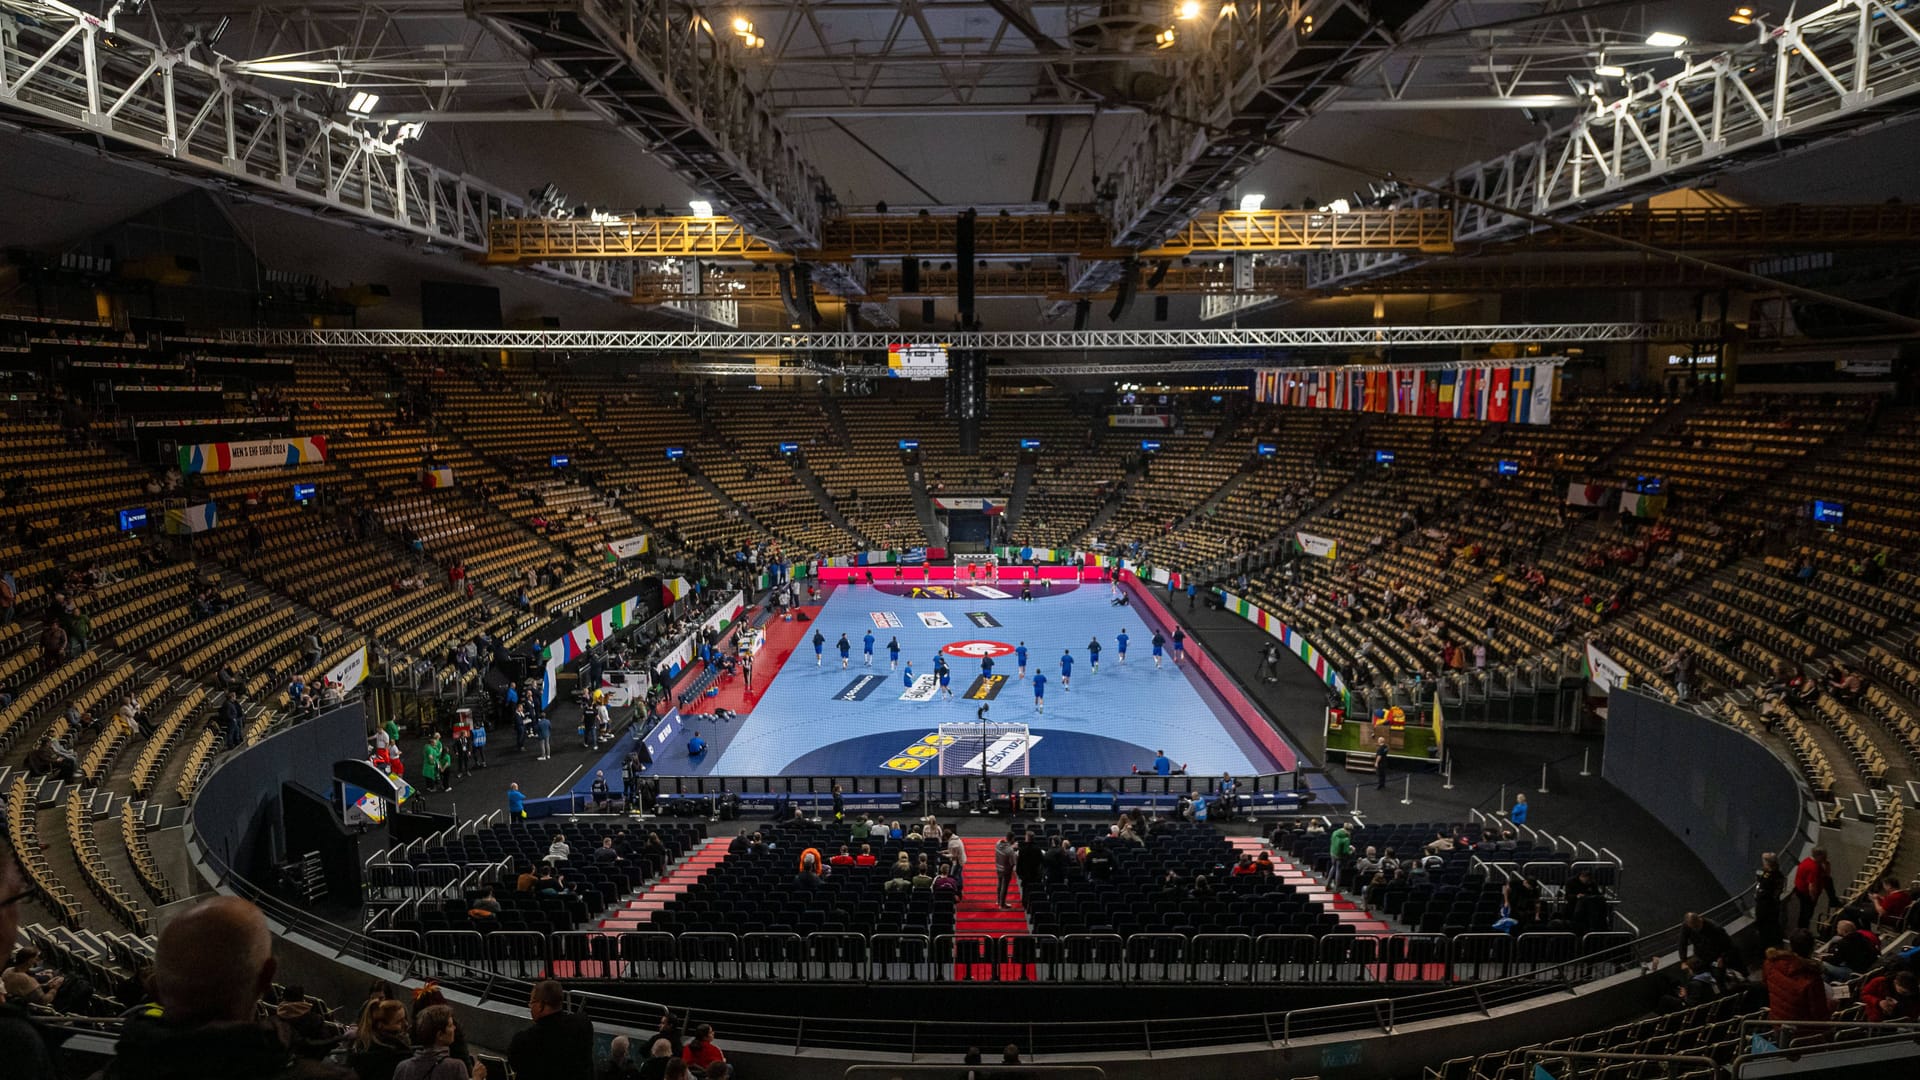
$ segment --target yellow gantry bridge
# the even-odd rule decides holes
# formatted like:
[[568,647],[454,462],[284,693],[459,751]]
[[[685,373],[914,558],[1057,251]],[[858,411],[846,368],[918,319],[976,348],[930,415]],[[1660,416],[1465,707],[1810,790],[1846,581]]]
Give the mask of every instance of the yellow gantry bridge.
[[[834,262],[893,257],[954,257],[960,245],[960,225],[955,216],[858,215],[828,221],[823,227],[822,248],[812,251],[779,251],[725,217],[635,217],[599,222],[582,219],[496,219],[490,223],[487,263],[504,265],[579,259],[697,259],[779,263],[797,261]],[[1068,256],[1092,259],[1184,257],[1189,255],[1270,252],[1407,250],[1441,255],[1452,250],[1452,217],[1444,208],[1409,210],[1364,210],[1340,214],[1295,210],[1205,214],[1152,250],[1134,251],[1113,247],[1104,219],[1092,214],[982,215],[974,223],[973,255],[982,259]]]

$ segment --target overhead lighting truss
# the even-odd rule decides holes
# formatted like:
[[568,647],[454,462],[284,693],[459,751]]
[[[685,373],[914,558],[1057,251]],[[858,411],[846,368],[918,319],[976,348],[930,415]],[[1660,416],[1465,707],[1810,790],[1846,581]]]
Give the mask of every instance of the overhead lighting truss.
[[[1899,103],[1920,88],[1920,8],[1886,0],[1839,0],[1761,29],[1753,43],[1690,62],[1672,77],[1636,79],[1619,97],[1591,97],[1576,119],[1523,148],[1464,168],[1432,186],[1541,216],[1564,219],[1646,197],[1730,168],[1766,160],[1913,115]],[[1308,257],[1308,281],[1313,288],[1331,288],[1390,273],[1416,258],[1403,253],[1326,252]],[[1514,239],[1538,227],[1526,219],[1474,204],[1455,202],[1456,242],[1479,243]],[[1440,207],[1441,196],[1419,191],[1406,205]]]
[[[224,331],[221,336],[230,342],[280,348],[604,351],[631,353],[882,353],[895,344],[947,345],[950,349],[998,352],[1091,352],[1361,348],[1403,345],[1561,344],[1661,340],[1704,340],[1718,337],[1716,324],[1639,322],[1420,326],[1361,326],[1312,328],[950,332],[940,333],[681,331],[437,330],[371,330],[257,329]],[[1234,359],[1207,360],[1214,368],[1234,365]]]
[[[223,58],[202,58],[203,46],[167,47],[58,0],[0,0],[0,105],[63,131],[94,135],[197,182],[232,182],[251,195],[295,210],[468,252],[486,251],[489,221],[526,213],[523,200],[468,176],[449,172],[409,155],[402,145],[266,92],[226,68]],[[632,284],[631,264],[558,260],[530,270],[541,276],[609,295],[628,295]]]

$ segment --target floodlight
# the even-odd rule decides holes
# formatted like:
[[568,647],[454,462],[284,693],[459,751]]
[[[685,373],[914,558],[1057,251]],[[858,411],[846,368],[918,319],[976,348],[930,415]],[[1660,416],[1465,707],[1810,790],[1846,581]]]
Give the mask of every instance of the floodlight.
[[689,204],[694,217],[713,217],[713,204],[707,200],[692,200]]
[[1261,210],[1265,196],[1260,193],[1245,194],[1239,199],[1239,210],[1243,213],[1255,213]]
[[1646,38],[1646,45],[1658,48],[1675,48],[1685,45],[1688,40],[1687,36],[1666,31],[1656,31]]

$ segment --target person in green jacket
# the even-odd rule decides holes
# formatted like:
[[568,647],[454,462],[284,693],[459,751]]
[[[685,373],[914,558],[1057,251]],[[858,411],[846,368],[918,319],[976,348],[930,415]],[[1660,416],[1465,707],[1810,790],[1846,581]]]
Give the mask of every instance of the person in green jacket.
[[401,729],[396,720],[390,716],[386,722],[385,727],[391,745],[397,746],[401,736]]
[[430,789],[437,789],[447,785],[443,783],[450,760],[450,755],[437,732],[430,736],[425,746],[421,773],[425,786]]
[[1344,865],[1352,858],[1353,847],[1350,832],[1346,824],[1341,823],[1329,837],[1329,847],[1330,865],[1328,878],[1329,884],[1338,889]]

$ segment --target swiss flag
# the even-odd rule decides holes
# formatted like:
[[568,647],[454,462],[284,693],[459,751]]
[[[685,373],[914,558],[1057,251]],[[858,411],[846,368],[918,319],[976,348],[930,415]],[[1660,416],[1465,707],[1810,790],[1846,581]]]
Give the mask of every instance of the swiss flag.
[[1510,412],[1511,382],[1511,369],[1507,367],[1499,367],[1492,370],[1488,397],[1487,420],[1495,422],[1505,422],[1509,420]]

